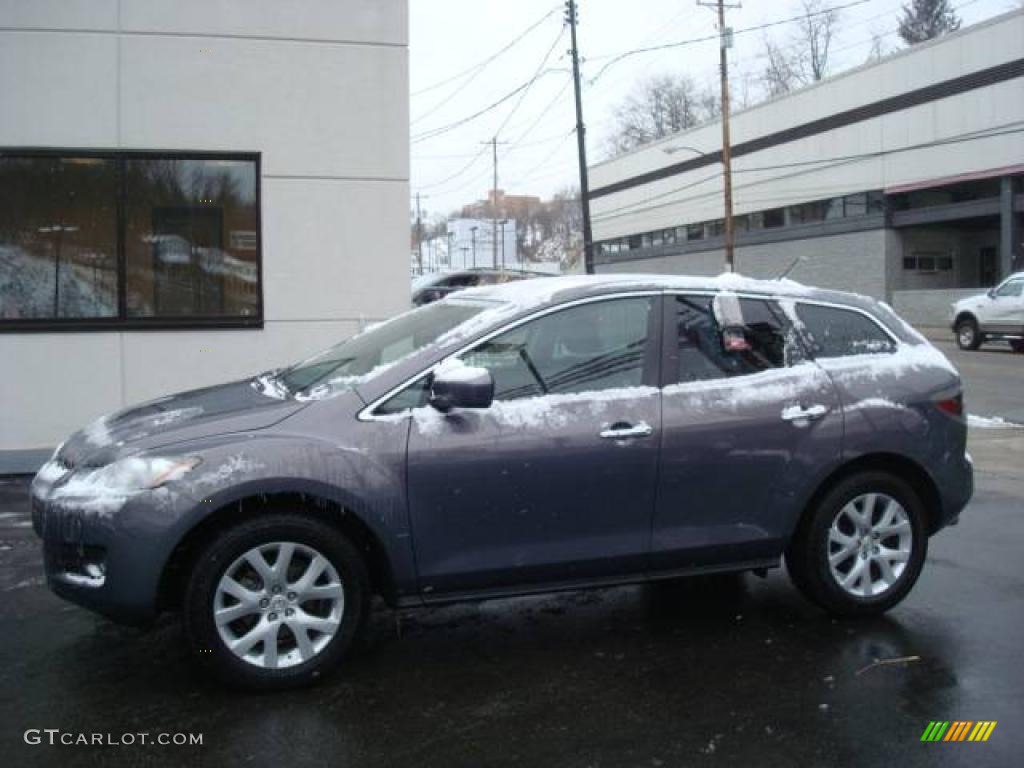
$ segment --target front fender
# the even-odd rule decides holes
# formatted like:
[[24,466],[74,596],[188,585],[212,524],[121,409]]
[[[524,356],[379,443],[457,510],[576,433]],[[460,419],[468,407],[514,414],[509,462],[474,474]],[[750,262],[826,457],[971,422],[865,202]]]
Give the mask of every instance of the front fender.
[[[381,429],[395,432],[378,440],[372,451],[312,439],[307,436],[260,436],[205,448],[200,453],[204,463],[174,484],[169,497],[177,508],[174,547],[178,546],[191,531],[219,510],[245,500],[273,494],[304,494],[315,500],[336,504],[354,516],[372,532],[386,555],[398,594],[415,593],[416,576],[405,491],[405,424],[381,424]],[[393,446],[388,450],[381,450],[387,444]]]

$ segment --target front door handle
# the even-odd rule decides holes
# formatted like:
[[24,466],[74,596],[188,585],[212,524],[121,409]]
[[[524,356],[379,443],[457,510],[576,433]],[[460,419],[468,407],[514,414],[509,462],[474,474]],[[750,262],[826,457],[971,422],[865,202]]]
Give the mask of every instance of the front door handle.
[[654,430],[650,425],[645,422],[641,421],[634,424],[630,424],[623,422],[618,422],[603,430],[598,435],[604,439],[624,439],[642,437],[646,437],[652,435]]
[[786,421],[808,421],[820,419],[827,414],[829,409],[825,406],[820,404],[816,404],[805,408],[798,405],[789,406],[783,409],[781,414],[781,418]]

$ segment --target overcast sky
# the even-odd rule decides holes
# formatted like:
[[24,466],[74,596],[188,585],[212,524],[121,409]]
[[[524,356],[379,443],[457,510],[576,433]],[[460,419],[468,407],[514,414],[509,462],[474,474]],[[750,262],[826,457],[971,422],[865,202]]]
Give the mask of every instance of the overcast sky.
[[[563,26],[563,3],[550,0],[410,0],[410,40],[412,192],[421,191],[424,211],[443,214],[485,196],[492,183],[491,151],[482,145],[500,130],[499,171],[499,187],[511,193],[547,196],[578,181],[568,28]],[[578,0],[580,24],[578,32],[585,86],[583,94],[590,163],[602,159],[615,107],[643,79],[661,73],[687,73],[701,86],[717,84],[717,42],[711,41],[627,58],[598,73],[617,54],[632,49],[714,35],[715,13],[691,0]],[[795,31],[792,23],[742,34],[742,29],[794,17],[801,7],[800,0],[746,0],[741,8],[728,11],[727,23],[737,32],[729,60],[732,71],[753,81],[763,68],[764,36],[783,41]],[[883,34],[888,51],[901,45],[896,30],[900,0],[863,0],[841,11],[839,37],[833,42],[833,73],[862,63],[869,54],[873,33]],[[953,4],[966,25],[1021,6],[1019,0],[961,0]],[[430,132],[463,121],[525,83],[543,68],[553,68],[531,87],[478,118],[432,137]],[[536,23],[536,27],[518,43],[483,68],[475,67]],[[828,0],[830,6],[847,6],[857,0]]]

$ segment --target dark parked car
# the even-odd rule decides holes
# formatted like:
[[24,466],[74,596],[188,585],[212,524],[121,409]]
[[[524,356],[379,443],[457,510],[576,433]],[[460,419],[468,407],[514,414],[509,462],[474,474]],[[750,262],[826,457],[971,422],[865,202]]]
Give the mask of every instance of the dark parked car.
[[486,268],[475,268],[451,272],[422,275],[413,280],[412,291],[412,302],[414,306],[419,306],[439,300],[457,291],[473,287],[479,287],[539,277],[551,277],[543,273],[512,269],[503,270]]
[[867,298],[804,288],[788,281],[640,276],[607,276],[535,280],[467,291],[404,314],[293,367],[243,381],[172,396],[106,417],[70,437],[36,477],[31,488],[35,531],[43,538],[48,582],[57,594],[121,621],[145,622],[164,610],[180,610],[195,657],[229,682],[268,689],[311,680],[343,657],[363,623],[375,592],[395,607],[650,580],[710,572],[760,570],[785,562],[799,590],[832,614],[875,615],[900,602],[919,577],[931,535],[955,522],[973,492],[959,377],[944,357],[887,308]]

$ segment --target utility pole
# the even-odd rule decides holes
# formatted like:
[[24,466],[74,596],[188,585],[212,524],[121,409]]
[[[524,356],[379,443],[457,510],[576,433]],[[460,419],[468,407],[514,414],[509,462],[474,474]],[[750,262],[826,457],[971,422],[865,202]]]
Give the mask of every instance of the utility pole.
[[470,229],[471,233],[472,249],[472,263],[474,270],[477,266],[476,253],[476,233],[479,226],[472,226]]
[[509,142],[499,142],[496,134],[491,140],[482,143],[491,145],[492,149],[493,169],[493,181],[491,205],[492,209],[492,267],[496,267],[498,259],[497,228],[498,211],[497,208],[498,184],[498,163],[497,148],[499,144],[506,144]]
[[566,22],[570,25],[571,37],[571,51],[574,86],[580,189],[580,199],[583,224],[583,247],[585,272],[591,275],[594,271],[592,234],[589,197],[589,185],[586,155],[585,128],[583,119],[577,33],[577,13],[576,0],[566,0]]
[[713,2],[697,2],[700,6],[717,8],[720,43],[721,108],[722,116],[722,152],[724,195],[725,269],[729,272],[735,272],[735,237],[733,213],[731,157],[730,118],[730,105],[728,75],[728,62],[727,51],[732,42],[732,30],[725,25],[725,8],[740,8],[740,4],[727,4],[722,0]]
[[416,194],[416,226],[417,240],[418,262],[418,274],[423,275],[423,260],[422,237],[421,195],[418,191]]

